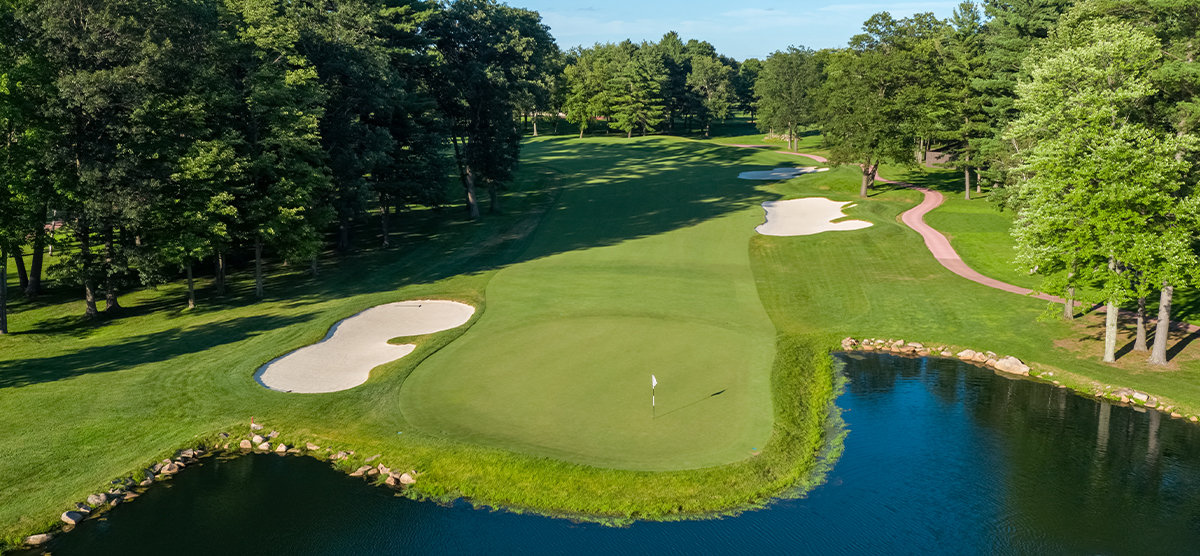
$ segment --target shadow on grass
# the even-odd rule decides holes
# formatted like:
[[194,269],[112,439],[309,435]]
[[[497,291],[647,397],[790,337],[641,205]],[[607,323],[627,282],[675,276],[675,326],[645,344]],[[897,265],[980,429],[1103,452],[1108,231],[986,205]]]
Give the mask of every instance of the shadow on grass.
[[292,316],[253,316],[188,328],[176,328],[129,338],[112,344],[85,348],[49,357],[0,361],[0,389],[61,380],[88,374],[111,372],[132,368],[143,364],[163,361],[176,357],[247,339],[267,331],[281,328],[309,320],[316,315],[310,313]]

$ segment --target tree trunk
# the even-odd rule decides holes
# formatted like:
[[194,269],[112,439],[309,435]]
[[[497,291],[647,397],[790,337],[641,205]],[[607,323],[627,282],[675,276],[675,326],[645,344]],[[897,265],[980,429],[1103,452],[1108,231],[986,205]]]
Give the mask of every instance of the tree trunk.
[[186,270],[188,294],[188,309],[195,309],[195,296],[193,276],[193,267],[191,262],[188,262],[186,266]]
[[631,138],[632,137],[632,133],[633,127],[630,127],[628,131],[627,132],[627,138]]
[[85,318],[94,318],[98,316],[98,312],[95,297],[95,287],[92,273],[93,271],[91,261],[92,255],[90,241],[90,230],[86,223],[80,225],[79,240],[81,255],[81,262],[83,269],[83,282],[85,298]]
[[[459,146],[457,135],[452,136],[456,159],[460,172],[460,177],[464,187],[469,214],[471,219],[478,219],[480,214],[476,198],[474,180],[469,167],[463,160]],[[583,134],[581,130],[581,139]]]
[[965,197],[965,200],[970,201],[971,199],[971,191],[970,168],[965,166],[964,171]]
[[33,247],[29,272],[28,283],[24,290],[27,297],[32,299],[38,297],[42,292],[42,280],[44,256],[45,244],[45,235],[43,231],[39,231],[34,237]]
[[471,170],[469,166],[464,166],[465,170],[466,198],[470,218],[474,220],[480,218],[480,212],[477,199],[474,178]]
[[1063,306],[1063,316],[1064,320],[1074,320],[1075,315],[1074,306],[1075,287],[1068,287],[1066,291],[1067,294]]
[[1169,334],[1171,306],[1173,294],[1173,286],[1169,285],[1164,281],[1161,292],[1158,318],[1153,346],[1148,363],[1156,365],[1167,365],[1167,359],[1166,348]]
[[875,180],[875,174],[877,170],[877,166],[870,166],[869,161],[862,166],[862,179],[860,191],[860,197],[867,198],[867,193],[869,188],[872,187]]
[[1118,309],[1114,301],[1110,300],[1106,305],[1105,340],[1103,362],[1110,363],[1115,362],[1115,356],[1117,337]]
[[318,256],[314,255],[310,260],[310,266],[309,273],[310,271],[310,276],[315,277],[319,276],[320,269],[319,268]]
[[264,298],[263,270],[262,257],[262,240],[261,233],[256,233],[254,245],[255,261],[255,292],[256,298],[260,299]]
[[225,295],[226,287],[226,273],[224,252],[217,251],[214,258],[215,272],[214,280],[216,291],[216,295],[220,297]]
[[503,212],[502,210],[500,197],[498,193],[498,184],[493,182],[488,182],[488,190],[490,202],[489,209],[489,213],[499,214]]
[[389,200],[386,194],[380,194],[379,198],[381,211],[381,222],[382,246],[386,248],[390,246],[390,234],[389,225],[390,215]]
[[0,335],[4,335],[8,334],[7,301],[8,284],[7,265],[8,251],[0,244]]
[[16,267],[19,287],[23,290],[27,290],[29,285],[29,278],[25,263],[23,259],[23,250],[19,246],[13,254],[13,256]]
[[345,253],[350,251],[350,229],[349,224],[345,219],[339,220],[338,231],[338,242],[337,247],[339,252]]
[[706,139],[710,137],[709,133],[711,124],[706,122],[705,127],[705,137]]
[[1145,316],[1146,318],[1146,298],[1142,296],[1138,298],[1138,305],[1136,317],[1136,324],[1137,324],[1135,345],[1133,351],[1148,351],[1146,335]]
[[533,115],[533,136],[536,137],[538,136],[537,122],[538,114],[535,112]]
[[582,139],[584,136],[585,127],[581,126],[580,128],[579,139]]
[[115,274],[112,270],[111,266],[115,261],[114,234],[111,226],[105,226],[105,263],[107,276],[105,282],[106,312],[114,312],[121,309],[119,302],[119,293]]

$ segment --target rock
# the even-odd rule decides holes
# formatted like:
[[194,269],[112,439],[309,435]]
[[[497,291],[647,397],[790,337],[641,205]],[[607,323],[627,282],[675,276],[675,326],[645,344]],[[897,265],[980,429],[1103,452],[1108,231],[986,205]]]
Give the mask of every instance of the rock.
[[976,354],[973,350],[968,349],[960,352],[956,355],[961,359],[966,360],[973,360]]
[[996,362],[995,366],[997,370],[1007,373],[1025,376],[1029,375],[1030,368],[1018,359],[1012,356],[1007,356]]
[[347,453],[344,451],[339,451],[333,455],[331,459],[340,460],[344,459],[347,457]]
[[1148,401],[1149,397],[1147,394],[1140,392],[1134,392],[1131,397],[1136,400],[1144,403]]
[[876,349],[874,345],[863,344],[862,349],[868,351],[873,351]]
[[396,475],[389,474],[385,481],[386,485],[395,487],[398,483]]
[[985,352],[985,354],[990,358],[997,359],[998,355],[993,352],[989,351]]
[[1182,415],[1176,412],[1173,412],[1169,415],[1173,418],[1175,418],[1177,419],[1182,417]]
[[390,469],[386,467],[382,464],[377,464],[376,469],[382,474],[390,474]]
[[251,437],[251,442],[255,445],[257,445],[262,443],[266,440],[261,436],[256,434]]
[[222,447],[223,450],[228,450],[230,445],[229,443],[225,443]]
[[918,350],[916,353],[917,355],[923,357],[927,356],[931,353],[927,350],[921,349],[923,350]]
[[910,342],[906,344],[907,346],[915,348],[919,350],[924,349],[924,345],[920,343],[916,342]]
[[250,425],[250,430],[255,431],[263,429],[263,426],[252,422]]
[[118,505],[122,500],[121,498],[115,498],[109,501],[110,506],[114,507]]
[[171,475],[172,474],[178,473],[181,468],[178,464],[172,463],[163,467],[160,471],[161,474]]
[[841,341],[841,345],[843,350],[853,350],[860,343],[851,337],[847,337]]
[[281,443],[276,446],[275,452],[281,454],[286,453],[288,450],[288,446],[285,444]]
[[240,440],[239,446],[241,449],[248,450],[252,449],[253,445],[251,441],[247,439]]
[[288,455],[289,454],[300,454],[304,451],[298,448],[291,448],[287,450]]
[[226,439],[224,438],[229,438],[230,435],[229,434],[225,432],[221,432],[218,436],[221,438]]
[[259,450],[266,451],[270,451],[271,449],[270,443],[267,442],[263,442],[257,446],[258,451]]
[[1126,396],[1122,395],[1120,398],[1121,403],[1129,403],[1130,399]]
[[131,493],[126,494],[123,499],[127,502],[135,499],[139,497],[140,495],[136,493],[131,492]]
[[977,352],[972,360],[982,363],[987,361],[988,357],[985,353]]
[[160,463],[156,463],[151,469],[152,469],[152,471],[156,473],[160,471],[164,464]]
[[84,516],[78,512],[72,511],[68,511],[61,514],[60,519],[65,523],[71,525],[75,525],[84,520]]
[[349,475],[355,477],[360,477],[367,473],[367,471],[373,469],[373,467],[368,465],[364,465],[356,470]]
[[948,357],[952,356],[952,352],[951,352],[947,350],[940,351],[940,355],[944,357]]
[[37,534],[25,538],[25,544],[33,546],[37,546],[43,544],[47,542],[52,538],[50,534]]
[[273,430],[265,437],[268,439],[272,439],[278,436],[279,432],[277,430]]
[[379,472],[376,468],[372,467],[371,468],[367,470],[366,474],[368,477],[372,477],[377,475],[380,473]]
[[411,474],[406,472],[401,474],[399,478],[399,482],[404,485],[411,485],[416,483],[416,481]]
[[984,361],[985,365],[986,365],[990,367],[995,367],[997,363],[997,359],[993,358],[989,358]]
[[1192,422],[1197,422],[1200,418],[1199,418],[1196,416],[1192,416],[1188,419]]
[[154,480],[148,479],[147,479],[138,484],[141,486],[148,486],[152,484]]
[[87,503],[93,507],[102,505],[108,501],[108,495],[103,493],[98,493],[87,496]]
[[375,455],[368,457],[364,462],[369,463],[378,458],[382,455],[380,454],[375,454]]
[[310,451],[315,451],[320,449],[320,446],[314,444],[310,442],[306,442],[305,448]]
[[184,458],[194,458],[196,454],[194,450],[192,449],[186,449],[186,450],[181,451],[180,456]]

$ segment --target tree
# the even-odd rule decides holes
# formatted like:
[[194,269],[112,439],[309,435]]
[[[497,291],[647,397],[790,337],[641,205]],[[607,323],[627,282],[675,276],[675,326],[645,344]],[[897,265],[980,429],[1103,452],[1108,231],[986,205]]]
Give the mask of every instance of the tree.
[[976,4],[968,0],[961,3],[955,10],[950,22],[951,28],[945,40],[943,82],[946,89],[949,130],[944,136],[956,145],[950,149],[956,156],[955,165],[963,171],[965,199],[971,200],[971,172],[973,165],[978,165],[979,142],[985,138],[989,130],[982,98],[974,85],[986,76],[985,46],[983,40],[984,19]]
[[662,97],[662,89],[667,77],[666,69],[657,53],[645,45],[634,49],[625,59],[609,82],[612,123],[613,127],[627,132],[630,137],[636,128],[641,127],[644,136],[651,127],[656,126],[664,120],[664,101]]
[[[1160,57],[1160,42],[1125,23],[1094,21],[1060,27],[1050,43],[1029,59],[1031,80],[1017,87],[1020,118],[1013,123],[1009,136],[1033,141],[1020,171],[1030,177],[1020,184],[1022,207],[1014,229],[1020,266],[1045,276],[1043,291],[1059,291],[1080,282],[1094,287],[1096,299],[1107,304],[1104,362],[1114,362],[1118,305],[1135,293],[1133,270],[1156,279],[1164,270],[1176,277],[1194,272],[1195,254],[1181,258],[1192,232],[1176,228],[1180,223],[1194,220],[1189,211],[1194,202],[1177,195],[1187,163],[1175,155],[1188,147],[1182,138],[1167,136],[1135,121],[1155,89],[1149,77]],[[1155,263],[1155,259],[1178,261],[1180,270]]]
[[608,85],[612,77],[612,69],[609,60],[613,45],[598,45],[591,48],[574,50],[569,57],[573,59],[564,70],[568,90],[564,104],[567,121],[579,125],[580,139],[593,120],[610,113],[610,89]]
[[759,131],[769,132],[776,130],[787,133],[789,150],[796,150],[798,143],[796,136],[800,127],[814,122],[816,107],[815,95],[818,93],[823,75],[815,56],[810,49],[790,47],[785,51],[775,51],[763,63],[754,90],[760,115],[757,124]]
[[735,98],[731,80],[732,70],[715,56],[702,55],[692,57],[692,69],[687,78],[687,84],[699,100],[698,117],[705,130],[705,137],[709,137],[712,119],[726,119]]
[[[516,95],[530,82],[538,79],[553,60],[556,51],[552,38],[537,12],[513,8],[490,0],[457,0],[429,20],[428,28],[440,58],[435,96],[442,111],[451,121],[451,130],[471,218],[480,217],[474,189],[479,181],[486,185],[492,200],[491,210],[498,210],[498,191],[511,177],[519,157],[520,138],[513,121]],[[459,136],[465,138],[465,145],[459,149]]]
[[762,62],[756,58],[749,58],[740,64],[734,82],[734,87],[737,99],[736,108],[749,115],[751,119],[755,119],[758,111],[755,87],[763,66]]
[[913,84],[913,52],[909,47],[913,39],[927,38],[909,31],[913,26],[911,20],[894,20],[887,11],[873,16],[864,25],[865,32],[851,39],[850,48],[832,53],[825,67],[826,79],[820,91],[819,124],[830,146],[830,160],[835,163],[858,163],[863,171],[859,196],[866,197],[868,188],[873,184],[880,164],[885,160],[913,164],[914,140],[912,107],[906,102],[904,90]]
[[1022,69],[1023,61],[1034,46],[1047,38],[1061,16],[1075,0],[984,0],[985,13],[988,18],[985,31],[985,57],[987,66],[984,77],[974,81],[972,85],[983,103],[988,129],[977,142],[982,176],[999,189],[994,189],[990,197],[1001,207],[1008,206],[1010,197],[1003,187],[1013,184],[1018,177],[1011,171],[1021,164],[1019,151],[1005,134],[1008,125],[1020,115],[1015,105],[1017,83],[1028,74]]
[[320,139],[320,124],[325,96],[319,85],[317,73],[309,61],[297,51],[298,29],[287,17],[281,0],[228,0],[227,24],[237,30],[227,66],[236,102],[229,107],[235,111],[231,122],[240,141],[236,143],[241,171],[234,201],[245,233],[253,244],[255,267],[255,296],[261,298],[265,296],[263,258],[264,247],[272,247],[287,260],[308,261],[315,256],[320,243],[319,231],[332,216],[328,207],[319,205],[318,201],[329,188],[330,179]]

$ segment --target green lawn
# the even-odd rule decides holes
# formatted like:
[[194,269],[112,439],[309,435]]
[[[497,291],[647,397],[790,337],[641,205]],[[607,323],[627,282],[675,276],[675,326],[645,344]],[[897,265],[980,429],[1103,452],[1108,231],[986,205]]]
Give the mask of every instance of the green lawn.
[[[763,217],[759,202],[770,198],[736,176],[751,160],[698,158],[695,149],[683,150],[660,138],[632,139],[618,149],[608,140],[538,141],[527,146],[525,160],[554,167],[572,176],[555,209],[544,221],[522,263],[501,270],[487,286],[488,310],[468,333],[423,364],[406,383],[400,398],[406,419],[429,433],[443,432],[453,438],[598,466],[648,470],[685,469],[737,462],[767,443],[772,423],[769,382],[775,331],[758,298],[746,245]],[[651,419],[650,374],[658,376],[658,418]]]

